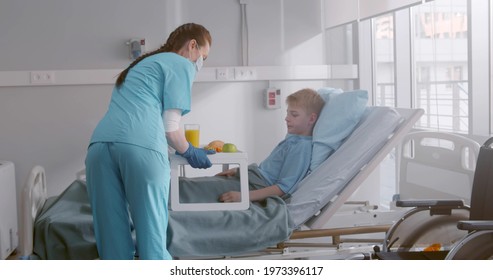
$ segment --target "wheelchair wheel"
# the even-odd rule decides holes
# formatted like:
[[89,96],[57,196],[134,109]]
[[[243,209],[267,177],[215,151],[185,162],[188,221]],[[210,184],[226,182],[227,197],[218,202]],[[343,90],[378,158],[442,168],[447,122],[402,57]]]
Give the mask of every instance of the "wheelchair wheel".
[[448,260],[493,260],[493,231],[476,231],[469,234],[460,241],[448,254],[446,258]]

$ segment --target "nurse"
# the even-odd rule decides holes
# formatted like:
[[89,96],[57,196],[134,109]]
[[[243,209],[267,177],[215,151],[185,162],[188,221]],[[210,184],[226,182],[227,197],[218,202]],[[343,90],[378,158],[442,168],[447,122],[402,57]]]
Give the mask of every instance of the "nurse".
[[[93,213],[95,234],[98,251],[101,259],[133,259],[137,253],[139,259],[172,259],[166,248],[166,236],[168,221],[168,204],[170,173],[168,157],[168,145],[175,149],[177,154],[184,156],[193,168],[207,168],[212,165],[207,156],[208,151],[194,147],[186,141],[184,133],[180,128],[181,116],[187,114],[191,108],[191,91],[196,72],[200,70],[209,53],[212,39],[208,30],[199,24],[187,23],[179,27],[170,34],[166,42],[161,48],[140,57],[119,75],[113,90],[108,110],[95,129],[91,138],[85,163],[87,184]],[[131,232],[132,224],[135,229],[136,244],[133,243]]]

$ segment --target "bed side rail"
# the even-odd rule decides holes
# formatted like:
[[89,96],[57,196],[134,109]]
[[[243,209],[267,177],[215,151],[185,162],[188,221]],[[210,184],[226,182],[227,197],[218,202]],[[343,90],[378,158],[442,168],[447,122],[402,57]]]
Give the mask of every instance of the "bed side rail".
[[45,203],[47,198],[47,190],[45,172],[44,168],[40,166],[35,166],[31,171],[22,192],[21,207],[21,219],[19,245],[19,254],[21,259],[28,259],[33,251],[33,240],[34,222],[37,215],[39,214]]

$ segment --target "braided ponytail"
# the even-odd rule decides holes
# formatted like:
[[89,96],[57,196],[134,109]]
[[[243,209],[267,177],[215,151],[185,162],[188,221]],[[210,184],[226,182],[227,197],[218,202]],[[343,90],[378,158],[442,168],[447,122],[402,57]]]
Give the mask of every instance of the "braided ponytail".
[[158,49],[140,56],[135,60],[123,71],[119,75],[116,81],[116,87],[120,86],[124,82],[129,70],[138,63],[145,58],[151,56],[155,54],[166,52],[173,52],[177,53],[189,40],[195,39],[199,45],[205,45],[207,41],[207,43],[212,44],[211,36],[209,32],[206,28],[201,25],[193,23],[187,23],[180,26],[173,31],[169,36],[165,44]]

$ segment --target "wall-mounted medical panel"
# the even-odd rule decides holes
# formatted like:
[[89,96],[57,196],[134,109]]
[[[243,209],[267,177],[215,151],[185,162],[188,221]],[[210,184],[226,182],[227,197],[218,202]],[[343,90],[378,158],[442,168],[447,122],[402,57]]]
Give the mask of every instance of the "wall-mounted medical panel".
[[[357,65],[297,65],[295,66],[242,66],[220,67],[205,67],[197,74],[195,82],[231,82],[288,80],[320,80],[343,79],[358,79],[358,69]],[[114,84],[118,75],[123,69],[96,69],[92,70],[61,70],[13,71],[0,71],[0,87],[25,86],[46,86],[69,85],[91,85]],[[44,76],[44,73],[49,73],[50,81],[40,82],[39,79],[49,79]]]
[[40,70],[32,71],[0,71],[0,87],[25,86],[45,86],[68,85],[87,85],[112,84],[115,82],[118,75],[123,69],[95,69],[93,70],[50,70],[44,71]]

